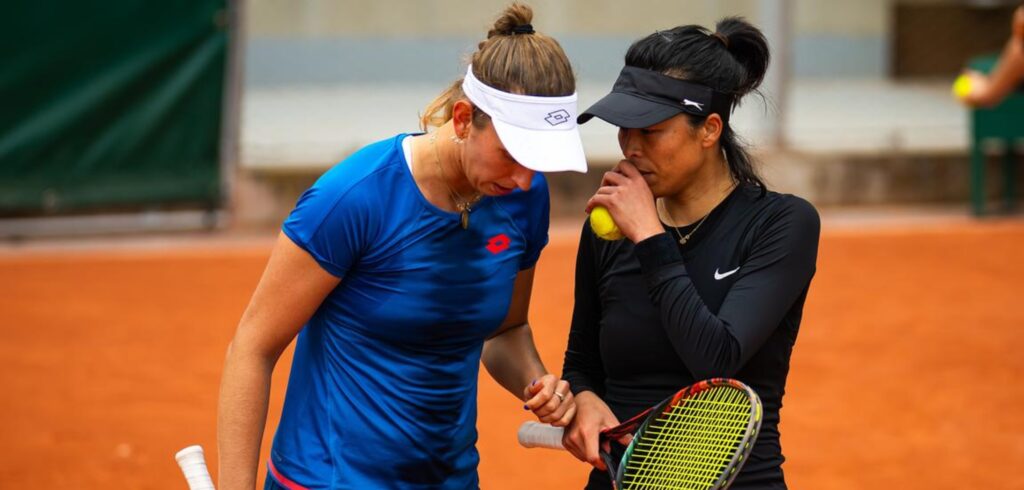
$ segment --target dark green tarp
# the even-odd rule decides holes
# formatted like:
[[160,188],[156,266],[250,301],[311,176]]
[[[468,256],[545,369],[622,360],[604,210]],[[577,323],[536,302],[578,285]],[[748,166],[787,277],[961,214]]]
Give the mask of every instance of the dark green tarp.
[[0,215],[82,211],[97,208],[189,203],[216,207],[220,201],[219,153],[228,33],[226,0],[153,1],[143,0],[108,0],[103,2],[18,0],[4,4],[0,22]]

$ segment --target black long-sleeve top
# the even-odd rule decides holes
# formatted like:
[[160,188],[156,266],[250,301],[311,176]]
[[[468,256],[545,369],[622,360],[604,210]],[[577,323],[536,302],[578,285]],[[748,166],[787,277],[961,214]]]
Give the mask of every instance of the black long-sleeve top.
[[[761,433],[744,468],[731,489],[785,489],[778,424],[791,353],[796,340],[808,288],[815,271],[820,225],[818,214],[809,203],[795,196],[766,192],[755,186],[739,186],[710,213],[684,246],[678,243],[678,234],[670,229],[635,245],[628,240],[606,241],[597,238],[585,224],[580,240],[576,268],[575,305],[562,376],[570,382],[574,393],[591,390],[602,398],[621,422],[690,384],[711,377],[733,377],[751,386],[762,397],[764,416]],[[594,471],[587,489],[610,488],[606,474]],[[684,236],[693,225],[677,230]]]

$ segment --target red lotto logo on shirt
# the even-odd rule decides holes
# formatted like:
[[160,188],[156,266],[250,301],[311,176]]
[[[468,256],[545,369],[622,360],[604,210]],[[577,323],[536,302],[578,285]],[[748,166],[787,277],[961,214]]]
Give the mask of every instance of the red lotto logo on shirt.
[[495,255],[508,249],[510,245],[510,238],[504,234],[500,234],[495,236],[490,239],[486,248],[490,252]]

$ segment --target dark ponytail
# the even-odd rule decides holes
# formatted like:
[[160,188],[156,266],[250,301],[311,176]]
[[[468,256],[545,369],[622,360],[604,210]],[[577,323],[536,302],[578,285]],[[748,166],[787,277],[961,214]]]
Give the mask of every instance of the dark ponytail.
[[760,30],[738,17],[729,17],[719,21],[716,26],[716,33],[727,40],[727,50],[732,56],[745,70],[745,76],[740,85],[736,90],[741,96],[755,90],[762,82],[767,71],[770,60],[770,55],[767,41]]
[[[628,50],[625,59],[625,65],[656,71],[672,77],[704,85],[733,97],[732,109],[737,107],[744,96],[755,91],[764,79],[770,60],[768,43],[761,31],[740,17],[727,17],[717,23],[715,33],[699,25],[688,25],[657,32],[635,42]],[[765,192],[766,186],[756,170],[746,145],[727,123],[723,128],[719,142],[733,176],[738,182],[757,185]],[[697,127],[704,123],[706,116],[688,115],[691,126]]]

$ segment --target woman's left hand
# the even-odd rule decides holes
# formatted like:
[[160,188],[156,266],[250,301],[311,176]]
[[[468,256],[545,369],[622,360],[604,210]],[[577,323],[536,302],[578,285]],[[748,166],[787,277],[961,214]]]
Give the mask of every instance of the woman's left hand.
[[533,411],[540,421],[558,427],[564,427],[569,424],[576,412],[575,400],[567,381],[559,379],[551,374],[546,374],[533,382],[524,389],[525,408]]
[[586,212],[589,213],[596,205],[607,208],[621,233],[635,243],[665,231],[660,221],[655,205],[654,196],[639,170],[627,160],[622,160],[610,171],[605,173],[601,186],[593,197],[587,203]]

